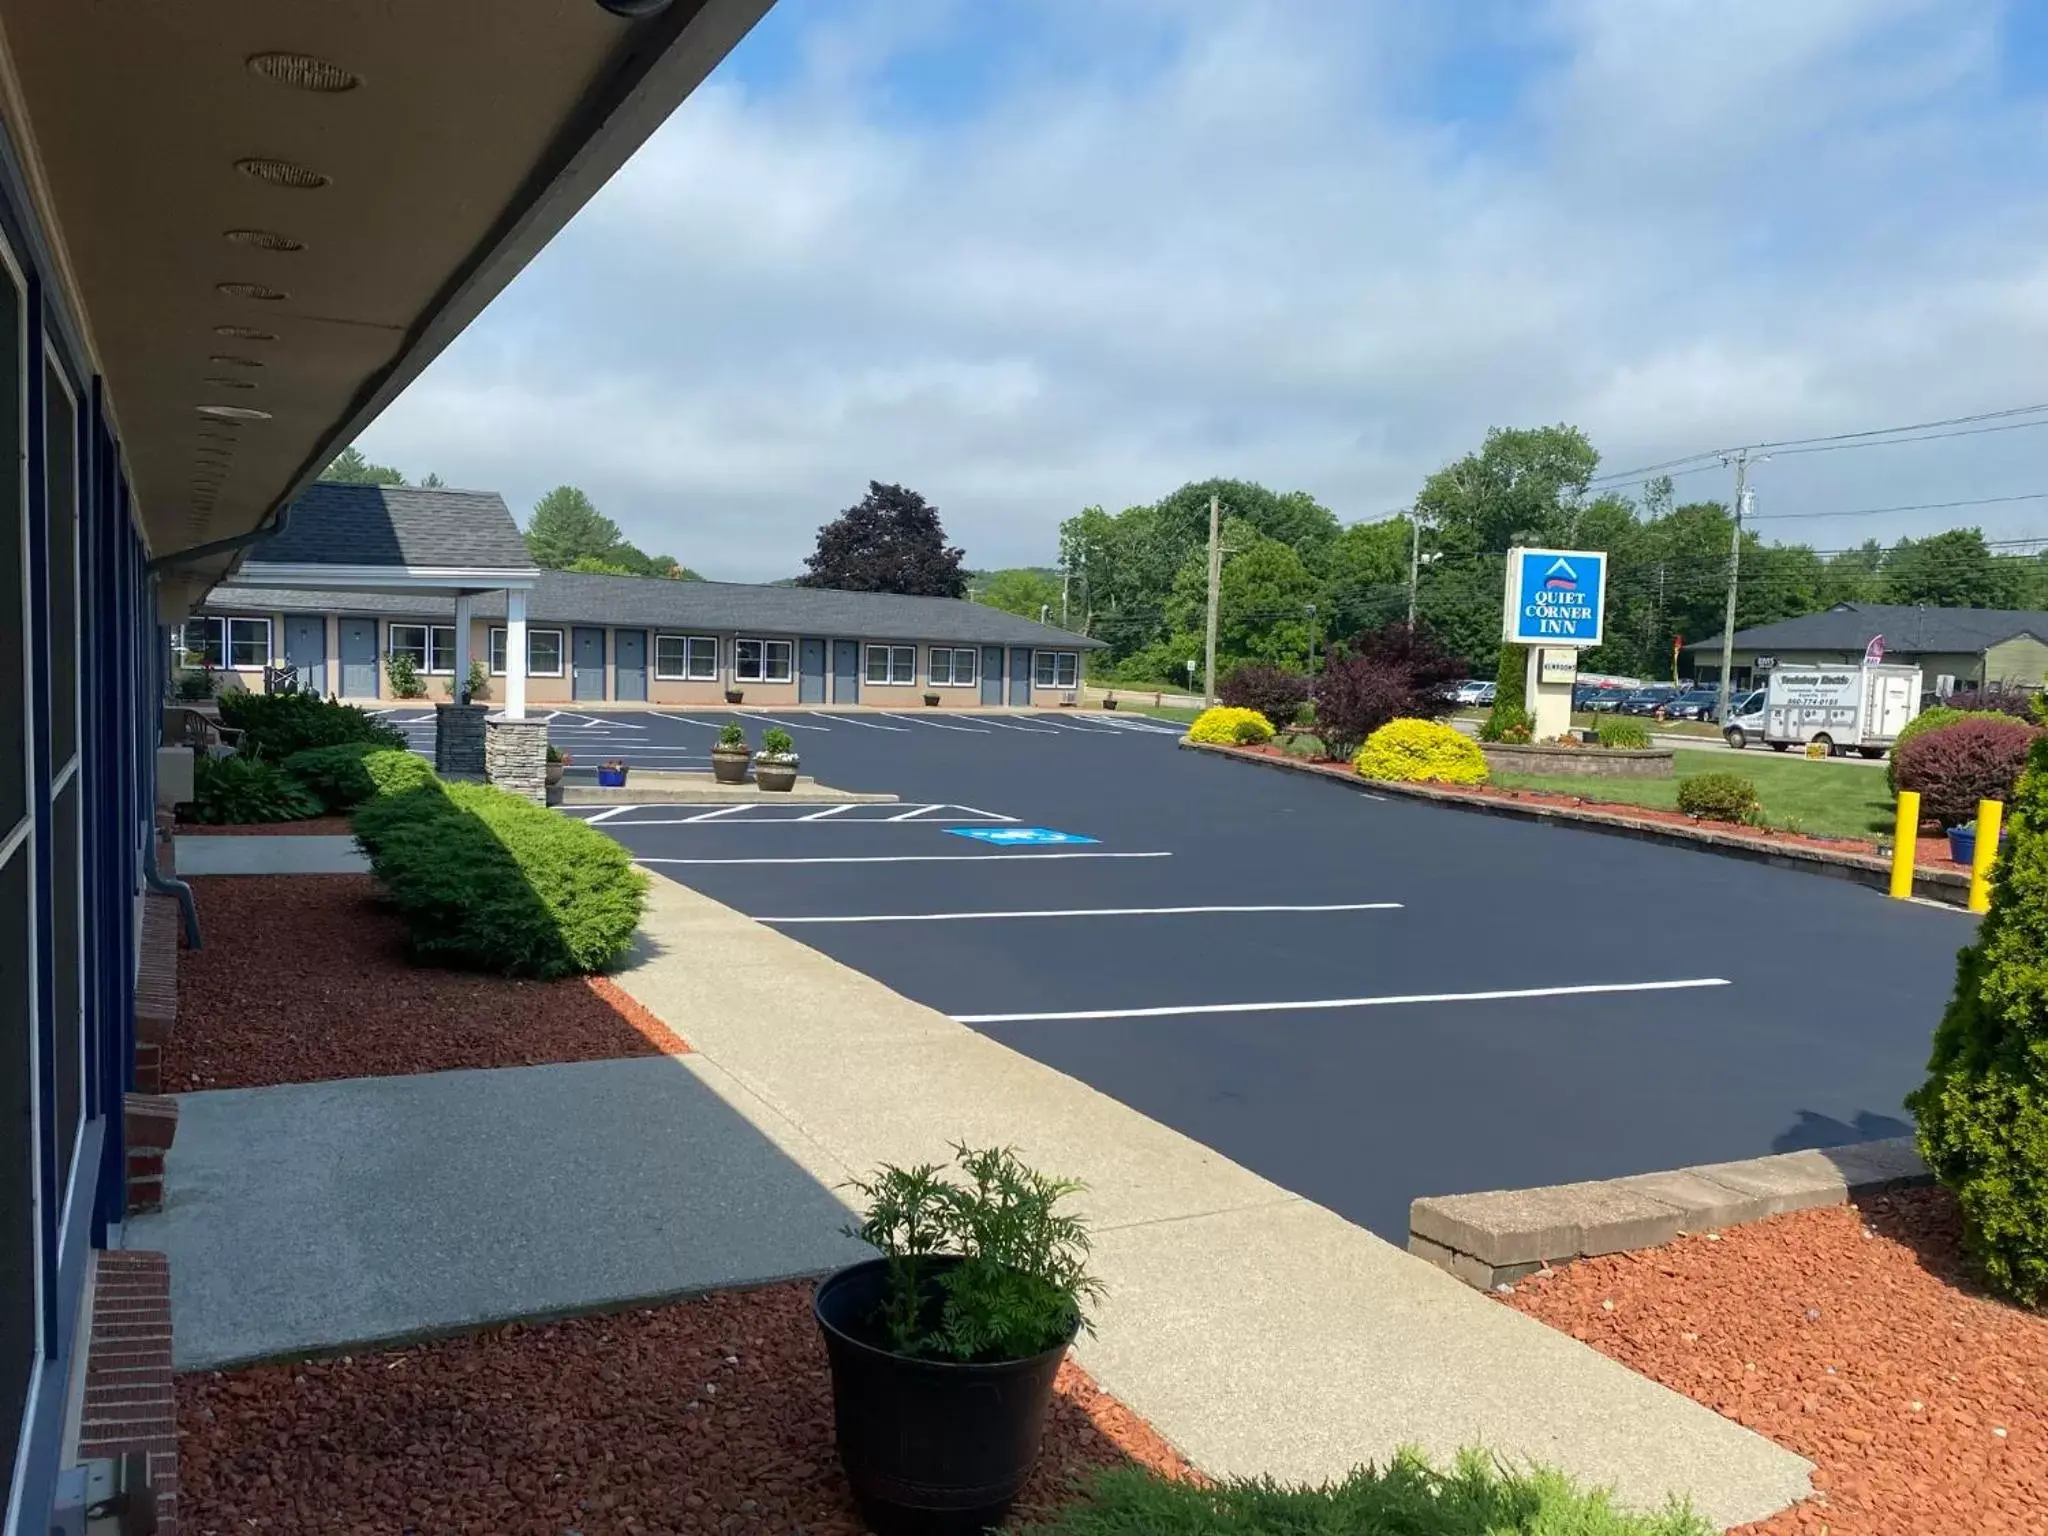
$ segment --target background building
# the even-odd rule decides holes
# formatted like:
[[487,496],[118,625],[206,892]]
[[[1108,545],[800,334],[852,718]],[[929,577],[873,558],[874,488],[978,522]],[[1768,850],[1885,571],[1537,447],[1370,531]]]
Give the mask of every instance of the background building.
[[[1842,603],[1826,611],[1735,632],[1732,674],[1736,687],[1757,686],[1773,667],[1783,665],[1842,665],[1860,662],[1871,639],[1883,636],[1885,661],[1921,667],[1925,689],[1944,692],[1991,685],[2040,689],[2048,678],[2048,612]],[[1694,675],[1703,683],[1719,683],[1722,641],[1717,637],[1684,647]]]

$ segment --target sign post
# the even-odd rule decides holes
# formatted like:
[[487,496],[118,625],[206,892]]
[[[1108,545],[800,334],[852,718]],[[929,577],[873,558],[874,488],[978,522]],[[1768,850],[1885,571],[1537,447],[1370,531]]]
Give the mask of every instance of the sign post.
[[1604,605],[1607,565],[1605,552],[1518,548],[1508,550],[1504,606],[1503,641],[1529,648],[1527,698],[1535,740],[1549,740],[1565,734],[1570,728],[1571,705],[1579,651],[1599,647],[1604,637]]

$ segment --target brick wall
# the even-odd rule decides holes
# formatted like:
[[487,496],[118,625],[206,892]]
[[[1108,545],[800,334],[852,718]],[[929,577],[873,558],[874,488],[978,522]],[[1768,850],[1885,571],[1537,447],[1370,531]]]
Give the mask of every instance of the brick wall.
[[178,1101],[172,1096],[132,1093],[124,1094],[124,1128],[127,1157],[126,1184],[126,1213],[131,1216],[161,1208],[164,1188],[165,1161],[174,1139],[178,1122]]
[[176,1536],[178,1477],[175,1400],[171,1367],[171,1316],[167,1258],[155,1252],[100,1252],[96,1257],[92,1323],[78,1457],[82,1461],[140,1452],[148,1455],[150,1485],[157,1497],[160,1536]]

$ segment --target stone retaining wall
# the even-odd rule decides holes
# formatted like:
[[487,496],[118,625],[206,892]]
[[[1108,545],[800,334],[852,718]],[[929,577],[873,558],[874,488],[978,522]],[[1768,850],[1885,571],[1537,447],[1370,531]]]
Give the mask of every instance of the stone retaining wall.
[[481,775],[486,773],[486,734],[487,706],[479,704],[440,703],[436,705],[435,767],[437,772],[446,775]]
[[546,767],[547,727],[545,721],[490,718],[485,729],[483,772],[487,782],[540,803],[547,804]]
[[1593,746],[1572,747],[1537,744],[1480,743],[1490,772],[1538,776],[1590,776],[1643,778],[1669,778],[1675,775],[1675,748],[1622,749]]

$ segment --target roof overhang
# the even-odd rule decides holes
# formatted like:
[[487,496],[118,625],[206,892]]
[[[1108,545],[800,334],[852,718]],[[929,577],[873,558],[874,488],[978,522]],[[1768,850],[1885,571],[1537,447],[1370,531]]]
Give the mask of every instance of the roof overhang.
[[274,589],[324,589],[348,592],[435,593],[447,594],[496,590],[532,590],[540,573],[534,569],[491,569],[467,567],[424,567],[381,565],[286,564],[249,561],[234,575],[237,586]]
[[[763,14],[773,0],[677,0],[648,19],[625,19],[593,0],[288,0],[0,0],[0,111],[12,151],[62,280],[56,308],[86,371],[104,375],[144,534],[159,557],[263,526],[447,346],[594,194]],[[179,584],[220,580],[242,556],[227,550],[182,571]]]

